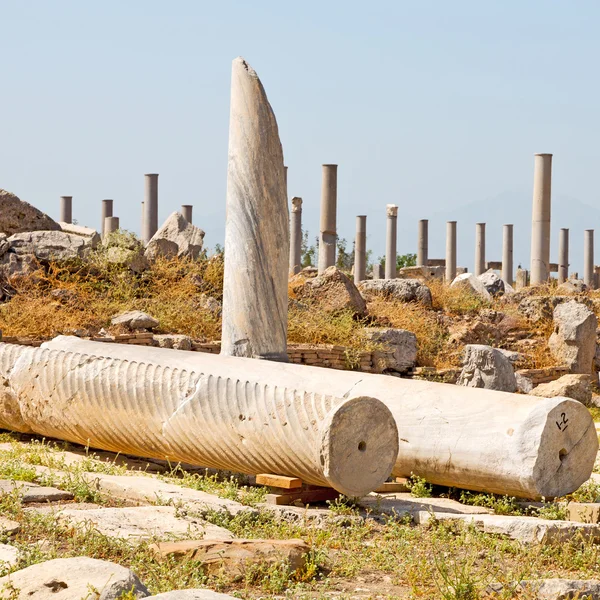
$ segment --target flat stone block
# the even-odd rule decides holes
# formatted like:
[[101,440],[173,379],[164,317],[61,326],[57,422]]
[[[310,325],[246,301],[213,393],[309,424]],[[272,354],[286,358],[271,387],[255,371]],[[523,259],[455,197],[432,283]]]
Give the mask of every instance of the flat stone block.
[[570,502],[567,507],[570,521],[595,524],[600,522],[600,503],[586,503]]
[[53,502],[73,500],[73,494],[65,491],[50,487],[41,486],[37,484],[33,483],[10,480],[0,480],[0,494],[10,494],[17,489],[23,503],[30,503]]

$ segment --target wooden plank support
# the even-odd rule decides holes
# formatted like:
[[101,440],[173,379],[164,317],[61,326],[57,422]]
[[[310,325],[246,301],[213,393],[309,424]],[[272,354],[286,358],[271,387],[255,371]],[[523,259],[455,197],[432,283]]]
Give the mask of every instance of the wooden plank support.
[[303,483],[301,479],[294,477],[270,474],[258,474],[256,477],[256,483],[262,485],[289,490],[290,489],[302,488]]

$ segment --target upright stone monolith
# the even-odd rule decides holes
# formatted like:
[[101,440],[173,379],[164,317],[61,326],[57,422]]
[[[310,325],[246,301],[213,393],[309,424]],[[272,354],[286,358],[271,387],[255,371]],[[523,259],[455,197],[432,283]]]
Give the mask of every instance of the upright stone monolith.
[[182,205],[181,208],[181,213],[183,217],[188,223],[192,224],[193,205]]
[[119,224],[119,217],[111,216],[110,217],[106,217],[104,225],[104,232],[105,236],[118,230],[120,225]]
[[448,221],[446,229],[446,274],[445,272],[446,281],[449,285],[456,277],[457,258],[457,221]]
[[290,219],[290,256],[289,269],[290,275],[294,275],[300,272],[302,268],[302,202],[302,198],[294,197],[292,200],[292,205]]
[[366,279],[366,216],[362,215],[356,217],[356,234],[355,241],[354,264],[354,279],[355,285]]
[[549,276],[550,252],[551,195],[551,184],[552,154],[535,154],[534,175],[531,248],[531,266],[530,285],[536,285],[547,282]]
[[477,276],[482,274],[486,271],[485,264],[485,223],[476,223],[475,255],[474,274]]
[[594,289],[595,287],[594,272],[594,229],[584,230],[584,282],[589,288]]
[[502,280],[512,286],[513,284],[513,224],[505,224],[503,227],[503,240],[502,263]]
[[384,274],[382,265],[379,263],[374,263],[372,269],[372,278],[375,280],[383,279]]
[[419,221],[418,228],[418,240],[417,251],[416,266],[424,267],[428,265],[428,220],[424,219]]
[[564,283],[568,279],[569,257],[569,228],[561,228],[559,234],[558,257],[558,284]]
[[318,272],[320,275],[329,267],[335,265],[337,233],[336,217],[337,213],[337,165],[333,164],[324,164],[322,167],[322,187],[321,204],[320,227],[319,249]]
[[107,217],[113,216],[113,199],[106,199],[102,201],[101,220],[101,224],[100,231],[102,238],[104,238],[105,232],[105,226]]
[[70,224],[72,223],[72,196],[60,196],[60,222]]
[[147,244],[154,235],[158,229],[158,174],[145,174],[145,183],[143,221],[142,240]]
[[225,245],[225,262],[223,299],[221,353],[226,355],[287,361],[287,322],[289,254],[289,223],[283,155],[276,119],[258,75],[243,58],[239,57],[233,61],[232,67]]
[[386,240],[386,251],[385,274],[385,279],[395,279],[397,276],[397,218],[398,206],[389,203],[386,208],[387,217]]

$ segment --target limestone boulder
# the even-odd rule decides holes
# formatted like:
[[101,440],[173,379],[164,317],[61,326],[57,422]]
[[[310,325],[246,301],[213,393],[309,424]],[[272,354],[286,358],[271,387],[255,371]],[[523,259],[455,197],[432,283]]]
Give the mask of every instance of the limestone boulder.
[[409,267],[398,268],[397,277],[401,279],[416,279],[424,281],[431,279],[443,280],[445,273],[445,267],[441,266],[413,266]]
[[8,238],[6,234],[0,233],[0,257],[3,257],[9,249],[10,247],[10,243],[8,242]]
[[378,365],[378,371],[393,371],[402,373],[411,369],[416,365],[417,351],[417,339],[414,333],[402,329],[388,328],[366,328],[363,333],[366,339],[382,344],[389,352],[377,352],[375,358],[376,362],[383,361],[384,365]]
[[26,202],[21,200],[15,195],[5,190],[0,189],[0,231],[9,236],[17,233],[43,230],[52,231],[56,231],[60,229],[59,225],[47,215]]
[[142,598],[149,596],[149,591],[131,570],[111,562],[84,557],[74,557],[51,560],[33,565],[0,578],[0,589],[10,589],[16,592],[10,596],[14,600],[29,600],[33,597],[37,600],[79,600],[83,598],[90,598],[90,590],[97,590],[98,594],[92,595],[99,600],[116,600],[125,594],[127,597]]
[[452,282],[450,286],[452,288],[464,290],[486,301],[491,301],[491,296],[481,281],[472,273],[463,273],[465,274],[458,275]]
[[141,241],[133,234],[121,231],[116,231],[106,235],[102,243],[100,257],[112,264],[129,269],[135,273],[140,273],[146,270],[149,266],[149,262],[144,253],[144,247]]
[[98,232],[94,229],[70,223],[59,222],[59,226],[63,232],[83,237],[89,240],[92,248],[95,249],[98,247],[101,242],[101,237]]
[[596,350],[596,341],[597,319],[593,311],[583,304],[574,300],[570,300],[557,306],[554,310],[553,316],[554,322],[554,330],[548,342],[548,346],[553,357],[562,364],[569,366],[572,373],[589,374],[593,372]]
[[34,231],[14,234],[7,239],[10,246],[9,252],[22,256],[23,255],[34,256],[37,260],[46,262],[53,261],[67,261],[85,258],[92,251],[92,244],[90,239],[61,231]]
[[555,397],[568,397],[579,401],[590,407],[592,400],[591,377],[589,374],[569,374],[563,376],[556,380],[551,382],[538,385],[529,393],[535,396],[550,398]]
[[170,348],[180,350],[192,350],[192,341],[190,337],[182,334],[165,334],[163,335],[154,335],[154,345],[157,345],[162,348]]
[[588,287],[582,280],[576,279],[568,279],[560,285],[558,285],[556,290],[558,293],[571,294],[579,294],[588,291]]
[[27,255],[22,255],[11,252],[6,252],[0,259],[0,280],[7,281],[14,277],[30,275],[40,268],[40,265],[35,256],[31,254]]
[[500,350],[484,345],[466,345],[463,368],[457,381],[457,385],[510,392],[517,392],[517,384],[513,367],[510,361]]
[[477,278],[492,297],[514,293],[514,289],[493,271],[489,271],[477,276]]
[[380,295],[395,300],[403,302],[418,302],[429,308],[432,308],[432,296],[429,287],[421,281],[417,279],[396,279],[392,280],[378,279],[360,281],[359,289],[364,298]]
[[304,301],[312,301],[316,303],[326,312],[333,313],[345,310],[350,310],[360,317],[366,313],[366,303],[353,281],[335,266],[330,266],[319,276],[307,280],[298,274],[290,280],[291,289],[297,300]]
[[149,241],[145,251],[146,259],[153,260],[160,256],[169,258],[176,257],[184,257],[194,259],[198,258],[203,248],[204,231],[190,223],[179,212],[173,212]]
[[111,322],[112,325],[122,325],[133,331],[143,329],[152,329],[158,327],[159,321],[146,313],[141,311],[128,311],[112,317]]

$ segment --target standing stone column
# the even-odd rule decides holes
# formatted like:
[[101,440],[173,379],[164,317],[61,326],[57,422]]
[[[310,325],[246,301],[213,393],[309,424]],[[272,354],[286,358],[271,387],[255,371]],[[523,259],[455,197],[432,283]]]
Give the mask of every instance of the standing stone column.
[[502,279],[511,286],[513,285],[513,224],[505,224],[503,227],[503,241],[502,264]]
[[418,242],[417,251],[416,266],[425,267],[428,265],[428,220],[424,219],[419,221],[418,230]]
[[182,205],[181,208],[181,213],[184,218],[188,223],[192,224],[192,218],[193,206],[191,205]]
[[551,182],[552,154],[536,154],[534,158],[534,175],[531,246],[531,264],[530,285],[545,283],[549,279],[550,245],[551,201]]
[[105,226],[107,217],[113,216],[113,199],[106,199],[102,200],[101,223],[100,232],[103,239],[105,235]]
[[142,240],[147,244],[157,231],[158,227],[158,174],[145,174],[145,184],[143,221]]
[[485,229],[486,223],[476,223],[476,234],[475,257],[474,274],[477,276],[485,272]]
[[456,277],[457,259],[457,221],[448,221],[446,229],[446,275],[445,275],[447,283],[451,283]]
[[398,208],[396,205],[388,204],[386,208],[387,216],[386,245],[385,279],[395,279],[397,276],[397,216]]
[[302,198],[294,197],[292,200],[292,206],[290,218],[290,244],[289,271],[290,275],[294,275],[300,272],[302,268],[301,260],[302,254]]
[[227,185],[224,282],[222,318],[222,354],[226,355],[287,361],[287,311],[288,307],[289,223],[283,155],[276,119],[258,75],[243,58],[239,57],[233,61],[232,69]]
[[366,220],[367,218],[364,214],[356,217],[356,232],[354,254],[354,281],[356,284],[366,279]]
[[105,236],[118,230],[119,228],[119,217],[111,216],[110,217],[106,217],[104,227]]
[[376,263],[374,264],[373,265],[372,274],[372,278],[375,280],[383,279],[383,269],[381,264],[380,263]]
[[569,261],[569,228],[561,228],[559,232],[558,261],[558,283],[560,284],[566,281],[568,277]]
[[318,271],[320,275],[329,267],[335,265],[337,233],[336,223],[337,201],[337,165],[333,164],[324,164],[322,167],[322,186],[321,207],[320,230]]
[[140,239],[144,238],[143,237],[144,223],[145,216],[144,215],[145,204],[142,200],[141,205],[141,222],[140,235]]
[[60,196],[60,217],[59,221],[70,224],[72,223],[72,196]]
[[595,288],[594,281],[594,229],[584,230],[584,283],[589,287],[593,289]]

